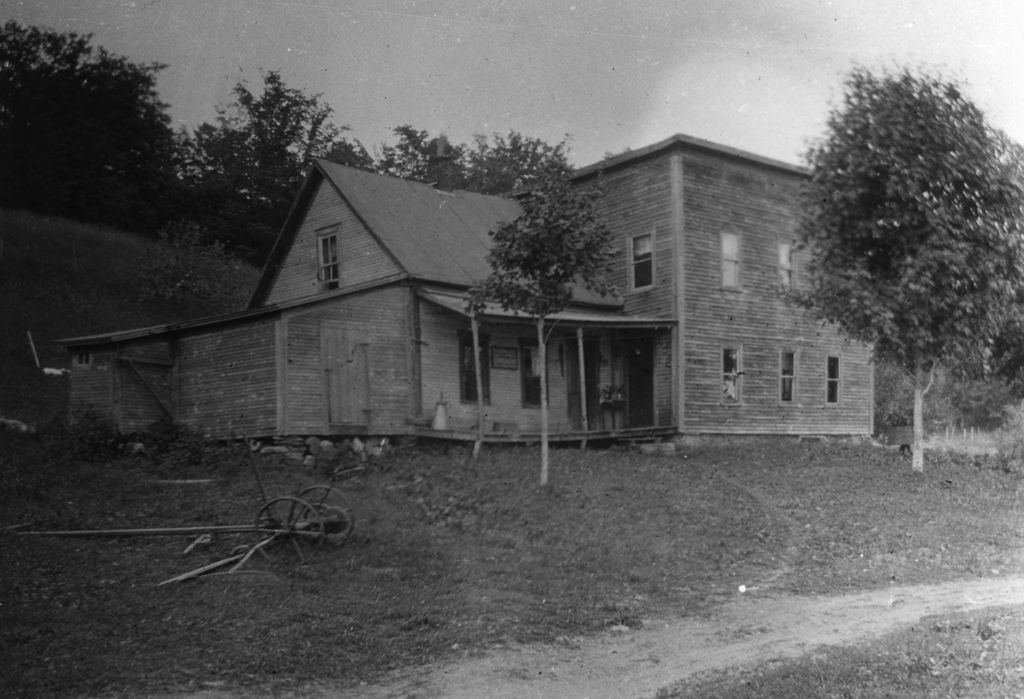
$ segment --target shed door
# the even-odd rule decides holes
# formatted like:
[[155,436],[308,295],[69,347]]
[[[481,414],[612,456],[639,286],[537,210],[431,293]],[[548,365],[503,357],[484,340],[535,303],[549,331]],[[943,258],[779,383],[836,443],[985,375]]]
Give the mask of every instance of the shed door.
[[322,364],[325,380],[325,399],[328,425],[368,426],[369,421],[369,379],[368,346],[366,342],[353,342],[342,323],[335,321],[324,321],[321,326]]

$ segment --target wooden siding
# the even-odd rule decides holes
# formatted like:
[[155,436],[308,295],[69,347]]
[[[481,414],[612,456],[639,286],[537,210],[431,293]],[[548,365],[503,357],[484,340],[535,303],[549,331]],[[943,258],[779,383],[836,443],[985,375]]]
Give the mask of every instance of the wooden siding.
[[276,426],[276,405],[275,320],[256,320],[181,336],[177,342],[176,392],[178,421],[198,430],[212,438],[233,438],[274,434]]
[[[430,303],[421,303],[420,324],[421,389],[424,405],[420,416],[424,422],[433,417],[436,405],[440,401],[446,402],[449,430],[475,431],[477,423],[477,403],[460,401],[459,344],[461,335],[471,333],[469,320]],[[490,403],[485,406],[484,424],[486,432],[535,432],[540,430],[540,407],[523,407],[520,369],[490,368]],[[556,335],[548,343],[547,367],[549,398],[549,426],[552,431],[570,430],[568,407],[567,382],[565,372],[569,364],[565,353],[576,351],[575,338]],[[490,326],[483,324],[480,333],[488,337],[490,347],[515,348],[518,356],[520,341],[535,342],[537,329],[531,323],[520,326]]]
[[[106,351],[90,351],[91,361],[89,365],[78,365],[72,360],[69,377],[69,419],[73,425],[78,418],[87,413],[96,413],[108,420],[116,426],[117,417],[114,411],[114,388],[116,361],[116,351],[111,349]],[[72,354],[84,351],[76,349]]]
[[[695,148],[674,146],[601,175],[601,213],[617,236],[619,248],[614,275],[629,313],[677,319],[676,350],[660,345],[656,363],[656,386],[675,386],[656,395],[656,418],[658,425],[677,423],[683,433],[869,433],[872,396],[870,353],[867,347],[847,341],[783,299],[779,285],[778,242],[792,242],[796,233],[796,208],[803,177],[796,173]],[[655,283],[649,290],[629,290],[629,240],[646,232],[654,232]],[[722,400],[721,352],[723,348],[739,348],[742,357],[741,400],[735,404]],[[721,278],[721,233],[736,233],[740,239],[740,286],[735,289],[723,288]],[[790,404],[779,401],[779,363],[782,350],[797,353],[796,395]],[[825,362],[828,355],[842,356],[842,383],[839,404],[825,404]],[[794,261],[794,276],[798,284],[807,259],[798,255]]]
[[[701,153],[683,154],[685,250],[682,296],[686,299],[683,328],[685,418],[681,427],[684,432],[775,433],[870,433],[871,373],[868,348],[845,340],[832,328],[823,326],[806,312],[787,303],[779,290],[778,243],[794,240],[799,189],[803,181],[801,176],[760,165],[746,164]],[[721,232],[733,232],[740,237],[739,287],[723,288],[721,274]],[[721,357],[723,348],[738,348],[741,357],[740,398],[736,403],[723,399]],[[835,406],[825,404],[825,363],[828,355],[842,356],[843,373],[840,400]],[[795,398],[790,404],[779,401],[780,352],[796,352]]]
[[307,212],[295,235],[294,240],[266,300],[270,304],[315,296],[326,293],[337,293],[323,291],[317,277],[319,266],[317,246],[317,231],[330,226],[339,225],[340,283],[339,290],[356,287],[385,278],[400,275],[402,271],[395,262],[381,247],[334,188],[328,182],[321,180]]
[[[599,214],[608,222],[615,235],[616,256],[612,268],[611,280],[622,294],[625,312],[634,315],[672,317],[674,309],[673,304],[675,255],[671,213],[668,203],[671,196],[671,171],[665,159],[657,159],[636,164],[634,167],[603,175],[598,182],[603,192],[598,205]],[[653,271],[654,283],[649,287],[638,290],[630,289],[631,275],[628,268],[631,254],[630,247],[633,237],[645,234],[653,234]]]
[[[282,381],[283,429],[289,433],[326,434],[355,431],[366,434],[398,434],[411,431],[409,418],[415,412],[410,355],[411,331],[409,321],[412,292],[404,286],[391,286],[332,299],[316,306],[294,311],[284,316],[285,355]],[[350,411],[343,405],[336,412],[340,419],[333,423],[329,420],[329,388],[334,375],[335,405],[365,393],[367,410]],[[338,362],[359,362],[357,370],[347,372]],[[337,341],[325,342],[327,333],[335,333]],[[359,381],[360,385],[345,386],[345,380]],[[356,421],[356,413],[364,413],[364,418]]]

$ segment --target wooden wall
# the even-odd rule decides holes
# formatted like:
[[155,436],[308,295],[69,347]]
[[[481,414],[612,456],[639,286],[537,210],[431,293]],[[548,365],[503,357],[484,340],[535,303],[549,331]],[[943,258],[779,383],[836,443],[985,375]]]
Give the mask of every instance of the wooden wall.
[[276,432],[276,321],[272,319],[256,319],[183,335],[177,339],[176,393],[177,417],[179,422],[196,429],[212,438],[232,438],[271,435]]
[[[410,417],[416,412],[414,351],[412,325],[412,291],[406,287],[395,285],[335,298],[320,304],[291,311],[283,315],[283,333],[284,341],[280,390],[283,403],[283,431],[296,434],[325,434],[353,431],[363,434],[395,434],[411,431]],[[324,337],[329,328],[340,328],[344,334],[343,343],[348,349],[340,361],[366,362],[353,380],[361,380],[364,369],[369,413],[360,423],[328,423],[328,372],[340,370],[336,358],[325,355]],[[363,390],[364,383],[356,387],[341,387],[336,400],[350,400],[352,391]]]
[[[447,403],[448,429],[474,431],[477,425],[477,403],[460,401],[459,347],[460,333],[470,334],[470,321],[464,317],[425,301],[420,303],[421,317],[420,339],[422,411],[421,416],[424,420],[432,419],[437,402],[442,399]],[[487,432],[540,432],[540,408],[522,406],[521,375],[520,370],[490,367],[490,403],[485,406],[484,427]],[[557,335],[549,341],[547,363],[549,398],[549,426],[552,431],[565,431],[571,428],[569,421],[566,371],[569,365],[565,352],[576,352],[575,339]],[[489,338],[490,347],[519,348],[521,340],[535,342],[536,330],[534,325],[511,326],[482,324],[480,332]]]
[[[103,350],[89,350],[85,348],[73,348],[70,353],[72,357],[69,378],[69,419],[73,425],[77,418],[88,412],[94,412],[117,425],[117,417],[114,407],[114,390],[117,362],[117,354],[115,348],[109,347]],[[76,353],[89,352],[92,362],[84,366],[76,364],[73,359]]]
[[[675,390],[658,394],[657,421],[662,424],[668,414],[683,433],[810,433],[863,434],[871,431],[872,375],[869,349],[847,341],[803,311],[788,304],[779,292],[778,243],[794,241],[801,174],[689,146],[676,146],[627,163],[599,177],[604,190],[600,209],[618,238],[619,253],[614,279],[623,292],[625,308],[630,314],[677,318],[675,364],[662,352],[656,361],[657,385],[671,384]],[[654,232],[654,285],[646,290],[630,291],[627,267],[631,237],[648,232]],[[727,347],[740,349],[742,360],[741,399],[736,404],[722,399],[721,352]],[[740,235],[740,286],[736,289],[723,288],[721,281],[721,232]],[[784,350],[797,353],[796,394],[791,404],[779,401],[780,356]],[[825,366],[828,355],[841,356],[842,366],[839,404],[825,403]],[[797,257],[794,267],[798,284],[803,260]]]
[[[871,370],[868,348],[841,338],[834,328],[825,327],[807,312],[790,305],[779,291],[778,243],[795,240],[798,197],[803,178],[800,174],[696,151],[685,152],[682,160],[684,248],[685,252],[681,296],[684,300],[684,413],[681,427],[684,432],[821,433],[870,433]],[[733,232],[740,237],[740,285],[736,288],[723,288],[721,277],[721,232]],[[726,346],[741,351],[740,400],[735,402],[723,400],[721,354]],[[781,352],[796,352],[795,397],[791,403],[781,403],[779,387]],[[840,400],[835,404],[825,403],[825,367],[828,355],[840,356],[842,361]]]
[[317,245],[317,230],[339,223],[339,251],[341,260],[339,289],[355,287],[400,274],[401,270],[393,259],[384,251],[332,185],[322,178],[306,214],[296,233],[291,247],[283,262],[267,299],[268,304],[310,297],[324,293],[317,278],[319,267]]

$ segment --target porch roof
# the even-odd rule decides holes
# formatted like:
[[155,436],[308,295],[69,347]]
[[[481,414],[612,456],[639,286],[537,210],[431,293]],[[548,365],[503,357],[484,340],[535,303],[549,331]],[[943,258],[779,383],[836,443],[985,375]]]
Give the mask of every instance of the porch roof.
[[[641,328],[664,327],[676,326],[677,320],[665,318],[633,316],[610,310],[606,311],[593,309],[569,308],[563,311],[548,316],[548,321],[572,326],[591,327]],[[471,316],[467,309],[467,294],[433,289],[419,289],[416,294],[424,299],[467,318]],[[487,303],[482,315],[485,321],[510,324],[532,323],[532,317],[513,310],[507,310],[494,303]]]

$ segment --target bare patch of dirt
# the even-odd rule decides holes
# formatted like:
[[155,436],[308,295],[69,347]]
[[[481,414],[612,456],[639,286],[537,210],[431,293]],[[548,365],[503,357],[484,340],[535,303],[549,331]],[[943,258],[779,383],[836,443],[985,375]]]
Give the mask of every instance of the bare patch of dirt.
[[591,697],[650,697],[663,687],[701,672],[759,664],[770,659],[800,656],[823,645],[854,643],[876,637],[931,615],[1024,603],[1024,576],[898,587],[853,594],[813,597],[777,595],[754,588],[738,595],[705,619],[648,620],[642,629],[606,633],[591,639],[566,639],[560,644],[505,647],[478,658],[469,657],[434,667],[403,670],[381,684],[344,690],[310,687],[301,695],[379,699],[474,699],[478,697],[561,697],[565,699]]

